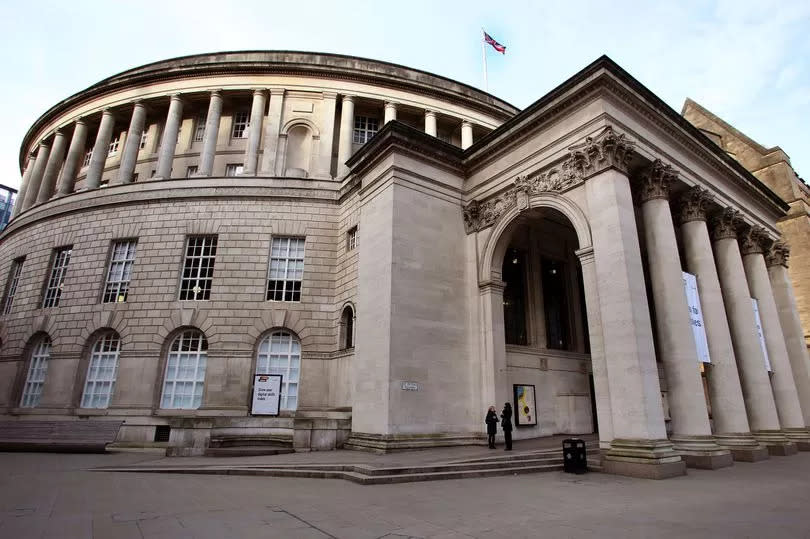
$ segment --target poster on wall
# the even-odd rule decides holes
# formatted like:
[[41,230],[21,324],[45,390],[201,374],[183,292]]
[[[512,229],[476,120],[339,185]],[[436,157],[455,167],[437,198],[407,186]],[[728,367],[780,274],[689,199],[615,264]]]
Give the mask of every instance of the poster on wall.
[[282,375],[278,374],[255,374],[254,379],[253,394],[251,415],[261,415],[278,416],[279,412],[280,404],[282,381]]
[[686,297],[689,311],[690,321],[699,361],[705,363],[711,363],[703,318],[700,303],[697,281],[695,275],[686,272],[682,272]]
[[770,362],[762,328],[761,320],[758,308],[758,302],[755,298],[751,298],[754,314],[757,332],[762,352],[763,353],[765,366],[768,372],[773,372],[773,370]]
[[535,389],[535,385],[513,385],[515,422],[516,427],[532,426],[537,424],[536,410]]

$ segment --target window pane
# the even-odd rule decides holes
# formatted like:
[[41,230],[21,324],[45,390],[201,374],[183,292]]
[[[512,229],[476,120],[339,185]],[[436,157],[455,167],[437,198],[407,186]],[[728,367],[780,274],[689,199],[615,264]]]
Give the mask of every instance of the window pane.
[[117,374],[120,345],[120,339],[116,333],[111,332],[106,334],[96,341],[91,354],[81,406],[85,408],[108,408],[111,399]]
[[[300,367],[300,344],[297,338],[287,331],[279,330],[268,335],[259,343],[256,365],[256,374],[282,374],[281,410],[296,410],[297,400],[293,397],[297,395]],[[269,350],[270,356],[266,355]]]
[[167,364],[161,401],[161,408],[172,408],[195,409],[201,405],[207,360],[207,341],[202,333],[196,330],[187,330],[178,335],[171,344],[167,359]]
[[274,237],[271,244],[271,254],[268,271],[268,279],[266,299],[272,301],[300,301],[301,282],[303,278],[305,247],[305,238]]

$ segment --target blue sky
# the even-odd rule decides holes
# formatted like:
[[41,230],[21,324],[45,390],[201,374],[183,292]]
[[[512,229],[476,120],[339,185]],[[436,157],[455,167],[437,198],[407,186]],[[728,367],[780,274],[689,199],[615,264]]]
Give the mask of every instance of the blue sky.
[[481,27],[509,48],[505,57],[488,50],[489,90],[522,109],[599,56],[606,53],[679,112],[688,95],[765,146],[779,145],[788,153],[798,173],[810,179],[810,1],[743,0],[656,2],[532,1],[528,0],[401,2],[344,1],[340,2],[210,1],[92,1],[23,3],[6,0],[0,7],[0,54],[4,75],[0,90],[0,110],[6,126],[0,133],[0,183],[19,186],[18,147],[32,122],[55,103],[103,78],[138,65],[175,56],[220,50],[281,49],[333,52],[390,61],[440,74],[479,87],[483,86],[480,40]]

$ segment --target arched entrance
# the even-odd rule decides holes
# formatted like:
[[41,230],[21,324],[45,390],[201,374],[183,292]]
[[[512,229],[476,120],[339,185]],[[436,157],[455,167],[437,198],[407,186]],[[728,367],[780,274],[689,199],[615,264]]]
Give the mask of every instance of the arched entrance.
[[505,213],[495,225],[485,246],[479,277],[479,287],[483,317],[484,360],[482,364],[483,395],[499,407],[509,401],[515,409],[515,439],[561,434],[583,434],[593,432],[598,422],[601,440],[610,441],[612,430],[606,372],[604,362],[590,231],[584,213],[569,199],[552,192],[530,197],[522,210],[515,207]]

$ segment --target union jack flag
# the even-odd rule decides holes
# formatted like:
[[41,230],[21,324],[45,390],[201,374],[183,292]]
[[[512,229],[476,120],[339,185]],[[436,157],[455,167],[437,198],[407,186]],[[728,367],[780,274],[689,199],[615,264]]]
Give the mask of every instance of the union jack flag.
[[488,34],[484,31],[484,42],[491,45],[496,51],[505,54],[506,46],[500,44]]

